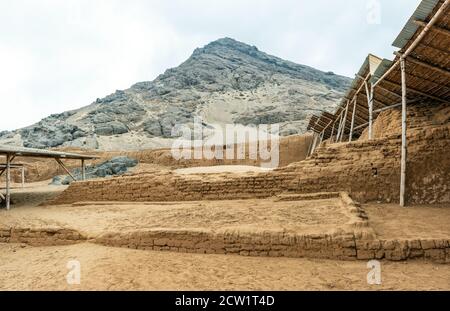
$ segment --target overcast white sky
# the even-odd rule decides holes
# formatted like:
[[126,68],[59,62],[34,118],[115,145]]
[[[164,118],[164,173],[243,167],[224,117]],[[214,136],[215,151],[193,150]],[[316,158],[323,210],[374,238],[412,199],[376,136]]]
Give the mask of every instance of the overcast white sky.
[[[49,115],[84,106],[119,89],[126,89],[136,82],[152,80],[167,69],[178,65],[190,56],[193,50],[219,38],[228,37],[256,46],[263,51],[294,62],[352,77],[359,68],[367,54],[371,52],[383,57],[391,58],[393,50],[391,44],[421,0],[194,0],[0,0],[0,100],[1,112],[0,130],[11,130],[32,124]],[[380,15],[376,15],[376,3],[380,4]]]

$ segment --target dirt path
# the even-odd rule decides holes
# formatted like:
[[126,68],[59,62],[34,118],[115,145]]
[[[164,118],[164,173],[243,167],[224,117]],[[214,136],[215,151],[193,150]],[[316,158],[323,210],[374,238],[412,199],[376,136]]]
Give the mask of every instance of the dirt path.
[[369,218],[369,224],[374,230],[378,237],[382,238],[397,239],[408,239],[420,237],[426,239],[438,239],[450,237],[450,204],[430,206],[415,206],[403,208],[395,204],[366,204],[364,208]]
[[[321,260],[278,258],[258,258],[224,255],[202,255],[133,250],[107,247],[85,243],[71,246],[45,247],[36,248],[14,244],[0,244],[0,290],[7,290],[450,290],[450,266],[420,261],[411,261],[404,263],[382,262],[382,285],[367,285],[368,268],[365,261],[352,261],[348,262]],[[81,265],[81,285],[68,285],[65,278],[70,269],[66,267],[68,260],[78,260]]]

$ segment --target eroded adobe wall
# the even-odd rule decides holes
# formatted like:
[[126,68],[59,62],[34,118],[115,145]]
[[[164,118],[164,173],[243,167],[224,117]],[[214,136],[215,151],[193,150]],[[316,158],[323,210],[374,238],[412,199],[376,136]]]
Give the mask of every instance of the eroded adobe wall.
[[[303,193],[348,191],[356,200],[369,201],[397,202],[399,197],[400,171],[400,152],[401,138],[399,133],[369,141],[361,140],[350,143],[334,144],[321,147],[308,159],[268,173],[181,176],[168,172],[143,174],[110,179],[74,183],[52,203],[56,204],[83,201],[161,201],[263,198],[286,192]],[[442,121],[415,127],[408,130],[407,195],[408,202],[413,204],[442,203],[450,202],[450,158],[447,154],[450,150],[450,125],[447,118]],[[447,106],[443,105],[441,110],[447,110]]]
[[[414,129],[435,126],[444,125],[450,122],[450,103],[436,103],[426,101],[428,102],[407,105],[407,125],[408,129]],[[373,132],[374,138],[381,138],[402,133],[401,132],[401,113],[402,115],[401,107],[397,107],[397,108],[381,112],[376,118],[376,120],[373,125]],[[368,140],[368,128],[366,128],[362,134],[359,140]]]
[[[248,143],[245,147],[246,154],[245,159],[210,159],[175,159],[170,149],[147,150],[128,152],[121,152],[117,151],[111,152],[94,151],[72,148],[60,148],[55,150],[70,152],[86,153],[98,156],[99,160],[89,161],[88,165],[93,164],[99,164],[109,160],[117,156],[127,156],[136,159],[143,164],[153,164],[158,166],[170,168],[184,168],[204,166],[229,165],[236,165],[261,166],[261,159],[250,159]],[[280,153],[279,166],[282,167],[306,159],[309,147],[312,139],[312,135],[305,134],[280,138]],[[24,164],[26,169],[25,174],[26,182],[36,182],[50,179],[57,175],[63,175],[67,173],[52,159],[26,158],[19,158],[13,163],[18,164]],[[70,169],[80,168],[80,161],[76,160],[64,160],[65,165]],[[12,170],[12,180],[17,183],[21,183],[21,172],[18,170]],[[0,155],[0,163],[5,163],[6,159]],[[237,145],[235,145],[235,154],[237,149]],[[0,186],[4,181],[0,180]]]
[[[332,145],[326,148],[319,148],[312,158],[272,172],[255,174],[234,174],[182,176],[170,172],[143,174],[100,180],[74,183],[52,203],[70,203],[80,201],[161,201],[263,198],[285,192],[308,193],[330,191],[347,191],[356,199],[362,201],[371,201],[376,200],[394,202],[399,198],[400,142],[399,136],[371,141]],[[429,203],[450,202],[448,185],[450,179],[448,150],[450,150],[450,126],[441,126],[430,129],[418,129],[410,132],[409,141],[411,145],[408,166],[407,192],[409,203]]]

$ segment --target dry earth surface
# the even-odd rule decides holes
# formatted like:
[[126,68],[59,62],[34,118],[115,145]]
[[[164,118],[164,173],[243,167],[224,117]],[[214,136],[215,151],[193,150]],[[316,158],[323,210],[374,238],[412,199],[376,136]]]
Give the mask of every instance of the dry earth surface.
[[[0,244],[0,289],[5,290],[393,290],[450,290],[450,265],[421,260],[411,260],[404,262],[382,261],[382,286],[368,285],[366,279],[369,271],[366,261],[345,261],[297,258],[246,257],[231,255],[192,254],[109,247],[87,242],[73,245],[32,247],[24,244]],[[291,231],[307,233],[324,232],[347,228],[348,216],[334,198],[299,202],[267,200],[218,201],[171,203],[84,203],[62,206],[36,206],[45,198],[64,189],[40,183],[29,189],[15,189],[15,196],[19,203],[26,199],[27,203],[17,205],[9,212],[0,210],[0,225],[4,226],[45,228],[54,227],[73,228],[92,237],[107,232],[128,232],[140,229],[151,229],[228,230],[241,232],[262,230]],[[400,208],[393,204],[365,204],[364,208],[369,216],[369,224],[379,238],[448,238],[450,234],[450,208],[446,206],[421,206],[405,209]],[[68,261],[76,259],[81,263],[81,285],[67,285]]]
[[[396,263],[390,262],[382,262],[382,286],[368,285],[366,280],[369,270],[364,261],[344,262],[340,261],[280,258],[259,258],[223,255],[188,254],[135,250],[107,247],[87,243],[68,246],[44,247],[32,247],[16,244],[0,244],[0,289],[5,290],[449,290],[450,267],[423,261],[412,261]],[[79,260],[81,264],[81,285],[67,285],[66,276],[69,271],[66,267],[68,260]]]

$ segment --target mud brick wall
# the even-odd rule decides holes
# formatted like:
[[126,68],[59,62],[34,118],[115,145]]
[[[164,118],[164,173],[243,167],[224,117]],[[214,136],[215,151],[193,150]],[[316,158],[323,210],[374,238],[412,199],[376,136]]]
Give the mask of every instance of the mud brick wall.
[[226,254],[257,257],[275,257],[312,258],[346,260],[359,260],[384,259],[392,261],[401,261],[411,259],[425,259],[441,263],[450,263],[450,241],[445,239],[439,240],[379,240],[375,239],[365,240],[360,238],[358,234],[353,233],[341,234],[313,234],[299,235],[280,232],[252,233],[236,232],[216,233],[204,231],[180,230],[153,230],[140,232],[124,233],[110,233],[96,238],[90,242],[108,246],[147,250],[180,252],[185,253],[218,254]]
[[369,241],[361,240],[356,240],[357,259],[362,260],[381,259],[385,259],[393,261],[400,261],[410,259],[427,259],[441,263],[450,263],[450,241],[445,239],[438,240],[429,239],[425,240],[373,240]]
[[[136,158],[140,163],[155,164],[176,168],[200,167],[205,166],[230,165],[241,165],[260,166],[263,161],[259,157],[256,159],[250,159],[249,148],[249,143],[245,144],[234,144],[234,155],[231,159],[227,159],[225,154],[223,159],[194,159],[194,149],[192,149],[191,154],[192,159],[180,159],[178,160],[173,157],[170,149],[150,150],[135,152],[130,152],[126,153],[129,157]],[[312,135],[308,134],[285,137],[281,137],[279,141],[279,152],[280,150],[279,166],[283,167],[295,162],[301,161],[307,158],[308,149],[312,140]],[[245,159],[237,159],[236,154],[239,146],[245,150]]]
[[22,243],[34,246],[47,246],[68,245],[82,242],[86,240],[86,238],[76,231],[68,229],[58,228],[45,228],[41,229],[19,228],[0,228],[0,243]]
[[[407,109],[407,125],[408,129],[421,128],[429,126],[444,125],[450,121],[450,103],[444,103],[438,104],[431,102],[426,102],[408,105]],[[373,132],[374,138],[382,138],[401,133],[401,116],[402,112],[400,107],[394,109],[383,111],[377,117],[373,125]],[[359,140],[368,140],[368,128],[366,128],[362,134]]]
[[185,231],[149,231],[147,232],[136,232],[128,234],[110,234],[94,239],[95,243],[109,246],[161,251],[169,251],[189,253],[230,254],[246,256],[279,257],[291,257],[298,258],[303,257],[328,259],[357,260],[357,254],[353,235],[334,237],[330,235],[309,235],[305,236],[282,233],[251,234],[239,233],[221,233]]
[[[308,159],[274,171],[265,173],[181,176],[168,172],[147,174],[73,183],[67,190],[50,203],[55,204],[71,203],[81,201],[174,201],[264,198],[287,192],[304,193],[348,191],[353,198],[363,202],[377,200],[387,202],[397,202],[399,195],[400,171],[400,146],[401,142],[399,134],[371,141],[358,141],[350,143],[334,144],[320,148]],[[413,129],[408,132],[409,151],[407,177],[407,198],[409,203],[417,204],[450,202],[450,158],[447,154],[450,150],[450,124]]]

